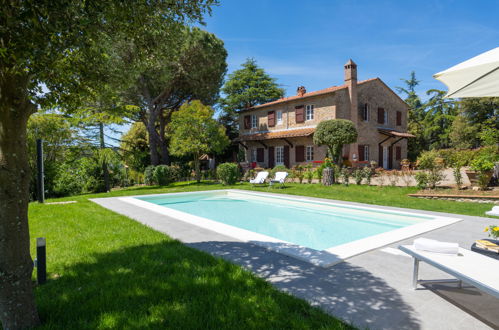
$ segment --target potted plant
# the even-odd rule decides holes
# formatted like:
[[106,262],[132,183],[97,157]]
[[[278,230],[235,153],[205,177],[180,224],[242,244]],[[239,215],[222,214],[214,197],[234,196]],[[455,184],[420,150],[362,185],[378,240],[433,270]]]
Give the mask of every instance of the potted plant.
[[405,171],[410,169],[410,160],[408,159],[403,159],[400,164],[401,164],[402,170],[404,170]]
[[494,167],[495,166],[494,159],[494,155],[490,154],[482,153],[475,158],[471,163],[471,171],[465,171],[470,181],[473,186],[477,186],[484,191],[488,185],[492,176]]

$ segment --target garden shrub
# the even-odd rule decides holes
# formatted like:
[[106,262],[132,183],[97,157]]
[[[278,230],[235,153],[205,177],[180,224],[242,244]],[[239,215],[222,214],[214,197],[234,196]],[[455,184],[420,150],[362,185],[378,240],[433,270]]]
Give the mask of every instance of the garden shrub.
[[353,173],[352,173],[356,184],[359,185],[361,184],[363,179],[364,179],[364,172],[363,168],[357,167],[353,170]]
[[370,185],[371,183],[372,178],[374,174],[374,172],[373,168],[368,167],[364,167],[362,171],[363,171],[364,179],[365,177],[367,185]]
[[346,186],[350,185],[349,184],[350,173],[350,169],[348,168],[342,168],[340,172],[340,173],[342,180],[343,184]]
[[154,168],[153,176],[154,178],[154,182],[161,186],[165,186],[170,184],[176,181],[177,180],[178,170],[174,167],[166,165],[159,165]]
[[75,166],[68,163],[65,163],[60,166],[57,174],[54,180],[53,192],[56,197],[60,197],[81,194],[83,191],[85,182],[85,178],[79,166]]
[[320,184],[321,181],[322,183],[323,171],[325,167],[324,163],[322,164],[318,167],[315,169],[315,173],[317,178]]
[[426,189],[428,185],[429,180],[427,172],[418,172],[415,174],[415,178],[417,185],[416,185],[418,189]]
[[295,165],[292,171],[293,172],[293,176],[294,178],[298,178],[300,184],[302,183],[305,175],[304,167],[301,165]]
[[304,174],[306,179],[309,184],[313,182],[312,181],[314,176],[314,171],[311,164],[305,166],[306,170]]
[[239,178],[240,174],[240,172],[237,164],[235,163],[222,163],[217,167],[216,172],[218,178],[222,183],[224,185],[232,185],[236,183]]
[[432,150],[424,152],[418,157],[418,167],[426,172],[427,188],[434,189],[438,184],[438,183],[444,179],[443,171],[445,164],[444,159],[438,156],[438,152]]
[[144,173],[144,183],[149,186],[153,185],[156,183],[154,175],[155,170],[155,166],[151,165],[150,165],[146,167]]

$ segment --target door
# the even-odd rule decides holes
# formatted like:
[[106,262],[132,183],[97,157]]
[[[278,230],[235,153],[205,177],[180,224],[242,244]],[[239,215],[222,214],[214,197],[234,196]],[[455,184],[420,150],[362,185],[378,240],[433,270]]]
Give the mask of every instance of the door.
[[389,164],[388,160],[389,158],[389,154],[388,147],[384,146],[383,149],[383,165],[382,165],[384,169],[389,169]]

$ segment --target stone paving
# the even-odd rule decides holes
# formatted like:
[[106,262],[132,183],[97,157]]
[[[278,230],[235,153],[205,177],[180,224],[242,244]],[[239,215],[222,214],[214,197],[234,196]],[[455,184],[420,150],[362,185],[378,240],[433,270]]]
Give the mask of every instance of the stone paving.
[[[461,290],[452,285],[441,285],[413,290],[411,286],[412,266],[412,259],[396,248],[401,244],[411,244],[414,238],[400,242],[353,257],[330,268],[321,268],[265,249],[250,243],[243,242],[126,203],[116,198],[102,198],[92,200],[97,204],[136,220],[183,242],[187,245],[238,264],[270,282],[277,288],[306,300],[320,307],[332,315],[343,319],[360,328],[379,329],[499,329],[499,300],[465,284]],[[499,219],[495,219],[424,211],[418,211],[427,214],[462,218],[462,221],[447,227],[438,229],[420,236],[446,241],[458,242],[461,247],[469,248],[475,240],[484,237],[483,228],[491,224],[499,225]],[[422,263],[420,269],[420,279],[450,278],[447,274],[443,273],[432,267]],[[362,205],[357,203],[335,201],[333,202],[351,205]],[[395,210],[408,210],[397,208],[388,208]]]

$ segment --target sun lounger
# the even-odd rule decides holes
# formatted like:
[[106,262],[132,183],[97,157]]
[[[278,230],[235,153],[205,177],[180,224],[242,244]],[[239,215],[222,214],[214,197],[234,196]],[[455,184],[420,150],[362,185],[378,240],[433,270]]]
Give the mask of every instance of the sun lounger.
[[285,181],[288,175],[288,173],[286,172],[276,172],[275,175],[274,179],[270,180],[270,186],[271,186],[275,183],[281,184],[281,186],[284,186]]
[[[413,285],[415,290],[418,284],[430,283],[465,282],[493,296],[499,298],[499,261],[465,249],[459,248],[457,255],[444,254],[419,250],[412,245],[403,245],[398,248],[414,258]],[[453,280],[418,280],[419,261],[423,261],[455,277]]]
[[494,206],[491,211],[484,212],[488,215],[495,216],[499,217],[499,206]]
[[269,172],[265,171],[261,171],[263,172],[259,172],[255,178],[250,180],[249,182],[252,184],[264,184],[269,174]]

